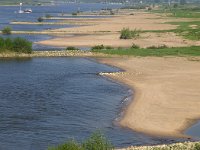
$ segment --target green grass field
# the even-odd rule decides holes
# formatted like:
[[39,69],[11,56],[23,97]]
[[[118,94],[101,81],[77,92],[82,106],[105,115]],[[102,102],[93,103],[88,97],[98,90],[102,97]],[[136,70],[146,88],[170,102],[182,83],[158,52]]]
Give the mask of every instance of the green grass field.
[[138,56],[156,56],[160,57],[165,56],[200,56],[200,46],[193,46],[189,47],[185,47],[169,48],[149,48],[145,49],[141,48],[137,48],[119,49],[112,49],[106,50],[108,49],[102,50],[92,50],[92,52],[102,53],[106,54],[117,55],[121,55]]

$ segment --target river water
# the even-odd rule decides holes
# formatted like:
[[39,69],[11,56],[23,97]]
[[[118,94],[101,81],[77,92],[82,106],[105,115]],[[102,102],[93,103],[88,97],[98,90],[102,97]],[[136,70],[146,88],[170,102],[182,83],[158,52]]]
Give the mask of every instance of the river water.
[[67,57],[65,58],[45,58],[19,59],[1,59],[0,62],[0,143],[0,149],[13,150],[44,150],[49,146],[60,144],[71,138],[81,141],[97,130],[99,130],[103,132],[115,146],[120,147],[131,145],[154,144],[158,144],[167,142],[171,142],[171,140],[152,137],[141,134],[125,129],[118,127],[116,119],[118,118],[123,106],[124,101],[131,95],[131,91],[125,86],[98,75],[101,72],[108,72],[119,71],[119,69],[110,67],[85,58],[75,58]]
[[[68,139],[74,138],[80,141],[86,138],[93,132],[100,129],[116,147],[123,147],[133,145],[159,144],[163,143],[174,142],[174,139],[167,139],[152,137],[138,133],[119,127],[117,121],[124,106],[132,93],[127,87],[118,83],[98,75],[101,72],[112,72],[119,71],[119,69],[107,66],[85,58],[75,58],[68,57],[64,58],[44,58],[14,59],[0,59],[0,149],[11,150],[45,150],[49,146],[57,145],[64,142]],[[10,7],[8,6],[4,7],[0,6],[0,29],[6,26],[10,26],[15,30],[36,30],[38,31],[46,29],[61,28],[61,25],[11,25],[10,21],[36,21],[38,17],[48,14],[60,17],[61,13],[71,13],[76,11],[80,7],[81,11],[95,10],[99,10],[106,7],[111,8],[119,8],[121,5],[89,4],[68,4],[60,6],[27,6],[33,9],[33,14],[15,14],[19,7],[14,6]],[[13,38],[19,36],[27,39],[33,42],[53,38],[53,36],[47,35],[35,35],[21,34],[19,35],[13,34],[5,37],[9,37]],[[35,49],[55,49],[52,47],[47,47],[33,44]],[[72,26],[63,26],[67,28]]]

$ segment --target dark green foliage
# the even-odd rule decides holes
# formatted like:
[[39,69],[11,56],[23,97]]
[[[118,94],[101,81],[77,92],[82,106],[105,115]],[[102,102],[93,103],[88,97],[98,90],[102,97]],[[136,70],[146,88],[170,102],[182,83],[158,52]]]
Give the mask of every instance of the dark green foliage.
[[65,49],[67,50],[79,50],[79,49],[75,47],[70,46]]
[[50,148],[47,150],[112,150],[113,148],[113,147],[109,141],[108,143],[108,140],[99,132],[95,132],[97,133],[92,134],[90,138],[89,138],[81,144],[80,144],[77,142],[73,140],[69,141],[64,144],[60,145],[56,147]]
[[94,46],[90,49],[93,50],[101,50],[105,48],[104,45],[96,45],[98,46]]
[[173,8],[177,8],[178,6],[178,4],[174,4],[173,7]]
[[106,141],[108,140],[100,133],[98,132],[93,134],[92,134],[90,138],[83,143],[83,149],[86,150],[112,150],[113,148],[113,147],[110,142]]
[[40,17],[36,20],[39,22],[43,22],[45,20],[41,17]]
[[73,12],[72,14],[73,16],[77,16],[79,14],[77,12]]
[[62,145],[57,146],[59,147],[48,148],[48,150],[84,150],[81,145],[79,145],[76,141],[72,140],[71,140],[66,143]]
[[100,45],[96,45],[98,46],[94,46],[90,49],[93,51],[94,50],[101,50],[110,49],[114,49],[112,47],[108,46]]
[[134,44],[130,47],[134,49],[139,49],[140,47],[138,45]]
[[161,45],[159,46],[152,46],[146,48],[148,49],[164,49],[168,47],[165,45]]
[[128,28],[123,28],[121,31],[120,39],[130,39],[139,37],[140,31],[141,30],[134,29],[136,30],[131,30]]
[[31,53],[32,51],[32,43],[25,39],[21,38],[16,38],[12,40],[10,38],[4,39],[1,37],[0,38],[0,52],[11,52],[26,53]]
[[27,53],[31,53],[32,51],[32,43],[26,40],[27,39],[19,38],[15,38],[13,41],[13,50],[16,52]]
[[11,30],[13,30],[9,27],[5,27],[2,31],[2,34],[8,35],[11,34]]
[[50,18],[53,17],[49,14],[46,14],[45,16],[46,18]]
[[8,49],[8,51],[13,49],[13,41],[9,38],[8,38],[4,40],[4,47],[7,51]]

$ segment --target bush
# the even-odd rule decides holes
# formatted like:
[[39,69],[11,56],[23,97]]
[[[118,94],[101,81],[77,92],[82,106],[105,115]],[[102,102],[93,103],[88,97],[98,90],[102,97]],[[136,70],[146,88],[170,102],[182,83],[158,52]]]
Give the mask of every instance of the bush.
[[32,51],[32,43],[25,39],[21,38],[16,38],[12,40],[10,38],[4,39],[1,37],[0,38],[0,52],[10,51],[12,52],[27,53],[31,53]]
[[138,45],[134,44],[130,47],[133,49],[139,49],[140,47]]
[[146,48],[148,49],[163,49],[168,47],[165,45],[161,45],[159,46],[152,46]]
[[49,14],[46,14],[45,16],[46,18],[50,18],[53,17]]
[[43,22],[45,20],[41,17],[40,17],[36,20],[39,22]]
[[121,31],[120,39],[130,39],[139,37],[140,31],[141,30],[133,29],[135,30],[131,30],[128,28],[123,28]]
[[21,38],[15,38],[13,41],[13,48],[12,48],[14,52],[29,53],[33,52],[32,51],[32,43],[25,39]]
[[67,50],[79,50],[79,49],[75,47],[70,46],[65,49]]
[[113,148],[112,144],[99,132],[95,132],[97,133],[92,134],[90,138],[89,138],[84,142],[81,144],[80,144],[77,142],[73,140],[69,141],[66,143],[62,145],[57,146],[59,147],[48,148],[48,150],[112,150]]
[[149,6],[147,10],[150,11],[153,9],[150,7]]
[[13,30],[9,27],[5,27],[2,31],[2,34],[8,35],[11,34],[11,30]]
[[97,45],[92,47],[91,49],[92,51],[97,50],[107,50],[105,49],[109,50],[107,49],[113,49],[113,47],[109,46],[104,46],[103,44],[101,45]]
[[79,14],[77,12],[73,12],[72,15],[73,16],[77,16]]
[[104,45],[96,45],[98,46],[94,46],[90,49],[93,50],[100,50],[105,49]]
[[174,4],[173,7],[173,8],[177,8],[178,6],[178,4]]
[[84,150],[112,150],[113,148],[112,144],[109,142],[108,141],[101,133],[97,132],[97,133],[92,134],[90,138],[83,143],[83,146]]
[[76,141],[72,140],[71,140],[66,143],[62,145],[57,146],[59,147],[48,148],[48,150],[82,150],[84,149],[80,146],[82,145],[79,145]]

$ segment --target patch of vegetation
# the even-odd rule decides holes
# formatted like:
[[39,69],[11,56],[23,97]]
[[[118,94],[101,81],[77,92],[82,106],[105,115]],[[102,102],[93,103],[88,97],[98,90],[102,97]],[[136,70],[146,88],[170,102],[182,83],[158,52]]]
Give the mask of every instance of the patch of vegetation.
[[12,31],[12,29],[11,28],[7,26],[8,27],[4,27],[2,31],[2,34],[6,35],[10,35]]
[[132,30],[131,30],[128,28],[123,28],[120,33],[121,35],[120,34],[120,39],[129,39],[138,38],[141,32],[141,31],[136,29]]
[[11,38],[3,39],[1,36],[0,39],[0,53],[5,52],[11,52],[24,53],[28,53],[28,54],[32,52],[32,43],[25,39],[21,38],[9,39]]
[[164,49],[168,47],[165,45],[161,45],[159,46],[152,46],[146,48],[148,49]]
[[175,4],[171,7],[167,6],[159,7],[161,8],[157,10],[153,10],[150,12],[161,13],[165,13],[169,14],[168,16],[179,18],[199,18],[200,16],[200,8],[199,6],[191,5],[187,5],[179,4],[181,5]]
[[45,16],[46,18],[50,18],[53,17],[49,14],[46,14]]
[[77,16],[79,14],[77,12],[73,12],[72,15],[73,16]]
[[39,22],[43,22],[45,20],[41,17],[40,17],[36,20]]
[[144,49],[146,48],[131,48],[125,49],[121,48],[109,50],[93,50],[93,52],[104,53],[104,54],[119,55],[124,55],[141,56],[156,56],[160,57],[165,56],[200,56],[200,46],[193,46],[189,47],[180,47],[168,48],[160,47],[162,48],[156,47],[155,49],[155,47]]
[[194,40],[200,40],[200,21],[192,21],[190,22],[169,22],[171,23],[169,24],[178,25],[178,28],[172,31],[182,36],[187,39]]
[[87,140],[82,143],[79,143],[73,140],[69,141],[64,144],[60,145],[56,147],[48,148],[48,150],[112,150],[114,148],[110,142],[99,132],[95,132],[97,133],[93,133]]
[[140,47],[138,45],[134,44],[130,47],[133,49],[139,49]]
[[70,46],[65,49],[67,50],[80,50],[78,48],[71,46]]
[[112,49],[113,49],[113,48],[109,46],[99,45],[95,45],[97,46],[93,46],[91,49],[92,51],[99,50]]

